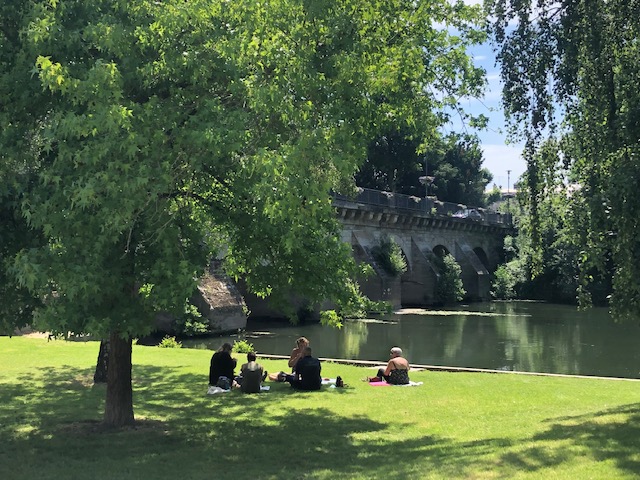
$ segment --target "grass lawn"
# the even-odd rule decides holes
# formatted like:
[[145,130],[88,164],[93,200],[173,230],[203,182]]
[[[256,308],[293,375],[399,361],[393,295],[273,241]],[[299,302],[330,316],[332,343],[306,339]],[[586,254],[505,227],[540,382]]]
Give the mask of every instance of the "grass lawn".
[[[77,343],[20,337],[0,337],[0,479],[308,479],[515,479],[524,478],[595,479],[640,478],[640,382],[472,373],[412,372],[412,380],[425,382],[419,387],[371,387],[360,379],[373,374],[371,369],[323,363],[323,376],[342,375],[348,387],[317,392],[294,392],[285,384],[271,383],[271,391],[256,395],[228,394],[206,395],[210,351],[133,346],[134,405],[138,428],[106,432],[99,424],[104,406],[105,386],[92,384],[93,369],[98,350],[98,342]],[[272,373],[286,368],[286,361],[259,361]]]

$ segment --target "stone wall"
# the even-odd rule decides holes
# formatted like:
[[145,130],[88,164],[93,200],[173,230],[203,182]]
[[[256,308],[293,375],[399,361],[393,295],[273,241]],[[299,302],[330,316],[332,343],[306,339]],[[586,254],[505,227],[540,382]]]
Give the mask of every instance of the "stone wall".
[[[375,300],[389,300],[395,308],[402,306],[425,306],[435,303],[435,290],[438,278],[438,270],[436,266],[436,257],[446,253],[452,254],[462,269],[462,278],[468,301],[479,301],[489,299],[491,275],[502,261],[504,236],[512,230],[510,225],[487,216],[481,220],[473,220],[411,209],[402,209],[362,203],[343,199],[337,205],[338,215],[343,225],[342,239],[351,245],[356,259],[371,264],[376,276],[362,283],[363,293]],[[378,267],[370,253],[384,236],[392,238],[401,248],[407,261],[408,271],[397,279],[391,278]]]
[[213,261],[207,273],[200,280],[196,294],[191,298],[191,303],[196,306],[203,317],[208,319],[211,330],[216,333],[231,332],[246,328],[247,310],[243,297],[234,283],[219,269],[219,262]]

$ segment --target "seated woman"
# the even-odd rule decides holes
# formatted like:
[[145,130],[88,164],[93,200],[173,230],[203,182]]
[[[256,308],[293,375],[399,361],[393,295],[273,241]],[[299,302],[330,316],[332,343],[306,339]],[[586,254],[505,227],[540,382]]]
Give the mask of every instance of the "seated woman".
[[410,368],[408,361],[402,356],[402,350],[398,347],[393,347],[390,351],[391,358],[388,363],[386,369],[379,368],[377,376],[381,379],[385,379],[388,383],[396,385],[402,385],[409,384],[410,382],[408,373]]
[[240,375],[235,378],[235,381],[243,393],[259,393],[261,389],[261,384],[268,372],[263,372],[263,368],[260,364],[256,362],[257,358],[255,352],[249,352],[247,355],[247,363],[242,365]]
[[231,344],[225,342],[213,355],[210,362],[209,385],[216,386],[220,377],[227,377],[230,386],[234,378],[234,370],[236,366],[236,359],[232,358],[231,354],[232,348]]
[[322,382],[321,371],[321,365],[319,359],[312,356],[312,349],[308,346],[304,347],[302,356],[295,366],[293,374],[284,374],[284,379],[290,383],[293,388],[300,390],[317,390],[321,389]]
[[[288,362],[288,366],[292,369],[292,373],[294,372],[297,362],[305,356],[304,352],[306,347],[309,347],[310,343],[308,339],[304,337],[299,337],[296,341],[296,347],[292,351],[289,358]],[[285,372],[280,372],[278,373],[274,373],[269,375],[269,379],[272,381],[284,381]]]
[[309,340],[305,337],[299,337],[296,341],[296,347],[291,351],[290,358],[288,362],[288,366],[293,370],[298,361],[305,356],[305,348],[310,346]]

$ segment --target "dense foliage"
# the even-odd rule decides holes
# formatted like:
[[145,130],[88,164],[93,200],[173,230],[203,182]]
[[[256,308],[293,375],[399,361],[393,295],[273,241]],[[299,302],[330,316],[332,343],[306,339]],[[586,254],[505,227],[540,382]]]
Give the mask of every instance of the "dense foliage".
[[436,289],[436,300],[445,305],[461,301],[464,297],[466,293],[464,289],[461,276],[462,270],[460,266],[451,254],[445,254],[440,260],[437,265],[439,272]]
[[175,336],[168,336],[168,335],[163,337],[157,346],[160,348],[182,348],[182,343],[177,340]]
[[[342,243],[328,192],[347,190],[370,140],[391,123],[422,132],[434,131],[444,118],[439,112],[455,103],[460,95],[477,94],[482,82],[464,52],[465,46],[484,37],[473,28],[480,9],[442,1],[333,1],[271,0],[266,2],[205,0],[181,1],[113,0],[8,0],[0,8],[0,180],[8,179],[10,187],[0,186],[1,214],[16,220],[7,237],[3,229],[2,292],[20,290],[30,298],[17,303],[23,314],[44,299],[35,321],[40,327],[60,334],[90,332],[111,339],[105,421],[110,424],[132,423],[131,340],[151,330],[156,311],[181,312],[211,256],[224,256],[227,273],[244,279],[253,292],[283,300],[293,292],[316,303],[327,299],[347,305],[357,301],[356,269],[348,245]],[[449,35],[442,25],[456,28],[461,34]],[[324,320],[338,322],[338,315],[325,315]]]
[[378,244],[371,249],[371,253],[376,262],[383,268],[386,273],[393,277],[396,277],[401,275],[407,271],[407,261],[403,254],[402,250],[400,246],[393,237],[387,236],[382,236],[380,239]]
[[640,176],[640,92],[637,87],[640,81],[640,49],[638,45],[640,34],[640,0],[574,0],[527,2],[507,0],[490,0],[488,13],[496,19],[493,28],[504,85],[504,106],[514,134],[526,140],[525,155],[528,161],[527,188],[532,219],[531,234],[534,248],[539,249],[544,233],[540,220],[545,216],[538,208],[550,185],[542,173],[549,155],[537,155],[538,150],[549,147],[544,138],[554,136],[558,162],[566,172],[565,184],[572,185],[567,219],[571,221],[578,249],[578,276],[583,289],[594,279],[607,276],[613,270],[612,312],[619,318],[636,318],[640,311],[640,238],[637,234],[640,203],[637,187]]
[[[587,284],[579,280],[581,275],[582,237],[581,226],[585,224],[584,211],[575,203],[581,198],[576,193],[576,186],[567,182],[566,173],[557,154],[558,148],[554,141],[550,140],[543,144],[535,155],[541,187],[535,205],[539,216],[536,220],[532,214],[532,206],[526,173],[516,199],[511,208],[517,235],[505,238],[505,251],[508,262],[496,271],[492,294],[497,298],[517,298],[538,299],[563,303],[574,303],[579,300],[585,306],[592,303],[603,305],[611,291],[609,266],[601,270],[592,269],[585,272],[591,277]],[[537,245],[532,241],[534,229],[539,233]]]
[[429,175],[434,176],[433,185],[429,189],[431,194],[437,196],[439,200],[456,203],[460,203],[471,206],[485,206],[488,202],[484,191],[493,178],[490,172],[482,166],[483,156],[478,137],[470,135],[460,135],[450,134],[444,138],[439,149],[428,153]]
[[255,352],[255,348],[253,344],[245,340],[236,340],[233,344],[233,352],[240,354],[244,353]]
[[[451,134],[444,137],[436,135],[432,138],[427,146],[422,145],[417,137],[410,137],[406,132],[390,131],[369,144],[367,158],[356,176],[358,186],[423,197],[427,194],[435,196],[442,201],[478,206],[483,206],[487,204],[485,189],[492,179],[492,175],[487,169],[482,167],[483,156],[477,136]],[[429,181],[425,183],[425,177],[429,177]]]

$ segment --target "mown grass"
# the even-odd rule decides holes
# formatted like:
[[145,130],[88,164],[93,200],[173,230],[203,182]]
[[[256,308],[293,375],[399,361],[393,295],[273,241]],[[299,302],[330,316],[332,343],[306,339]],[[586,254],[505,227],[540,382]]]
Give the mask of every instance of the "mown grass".
[[[0,479],[299,479],[456,479],[540,478],[585,479],[639,478],[640,472],[640,382],[467,373],[415,372],[411,379],[425,382],[420,388],[372,387],[360,380],[373,372],[369,369],[333,364],[323,364],[324,376],[342,375],[349,387],[304,393],[292,391],[287,385],[272,383],[271,391],[257,395],[229,394],[206,396],[208,367],[211,351],[134,346],[134,399],[138,428],[115,431],[104,430],[99,423],[104,405],[105,387],[91,382],[98,344],[0,337]],[[260,361],[270,372],[286,368],[285,361]]]

